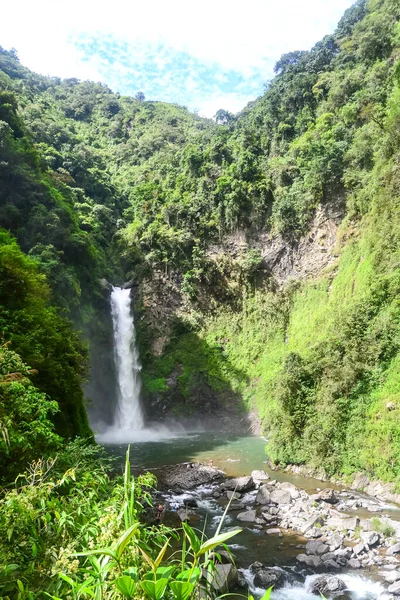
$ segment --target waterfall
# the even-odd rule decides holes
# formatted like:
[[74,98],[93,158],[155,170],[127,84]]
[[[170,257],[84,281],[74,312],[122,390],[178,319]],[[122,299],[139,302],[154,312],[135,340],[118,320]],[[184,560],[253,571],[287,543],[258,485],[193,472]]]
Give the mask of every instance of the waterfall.
[[141,367],[135,337],[134,319],[131,310],[131,304],[130,289],[122,289],[114,286],[111,295],[111,310],[113,326],[115,363],[116,367],[118,389],[117,402],[114,419],[114,429],[136,431],[143,429],[144,421],[140,403],[140,396],[141,386],[140,373]]

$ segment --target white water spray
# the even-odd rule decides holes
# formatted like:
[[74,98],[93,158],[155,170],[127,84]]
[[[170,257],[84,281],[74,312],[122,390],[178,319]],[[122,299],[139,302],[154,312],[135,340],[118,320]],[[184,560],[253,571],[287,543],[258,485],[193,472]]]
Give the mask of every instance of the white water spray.
[[114,429],[128,431],[137,431],[143,428],[144,421],[140,403],[140,396],[141,386],[140,373],[141,369],[138,352],[136,345],[134,321],[131,311],[131,304],[130,289],[122,289],[114,286],[111,295],[111,309],[114,337],[114,352],[117,376],[118,392],[117,403],[114,420]]

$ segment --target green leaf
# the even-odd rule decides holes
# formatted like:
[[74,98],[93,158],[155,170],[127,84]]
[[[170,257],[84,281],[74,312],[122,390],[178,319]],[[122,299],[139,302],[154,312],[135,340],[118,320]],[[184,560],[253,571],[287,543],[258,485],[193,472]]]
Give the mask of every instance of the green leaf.
[[112,550],[109,548],[104,548],[100,549],[96,549],[84,552],[76,553],[73,554],[73,556],[85,556],[104,555],[109,556],[118,562],[118,557],[116,553]]
[[221,534],[215,536],[211,538],[202,544],[199,550],[196,554],[199,556],[206,552],[211,550],[232,537],[240,533],[243,529],[236,529],[236,530],[225,532]]
[[171,581],[169,585],[171,590],[173,593],[176,600],[188,600],[192,593],[194,589],[194,584],[187,581]]
[[128,575],[130,577],[137,583],[139,578],[138,574],[138,570],[137,567],[129,567],[129,568],[124,570],[124,575]]
[[201,546],[201,542],[200,540],[194,531],[188,524],[184,522],[182,525],[184,531],[188,539],[192,549],[196,555],[199,551]]
[[140,523],[135,523],[124,532],[113,547],[113,551],[115,551],[118,562],[127,545],[136,531],[140,525]]
[[167,549],[169,542],[169,538],[165,543],[163,547],[161,549],[157,557],[154,562],[154,565],[156,569],[160,564],[162,560]]
[[192,583],[195,583],[200,579],[201,575],[201,570],[198,566],[193,569],[188,569],[184,571],[183,571],[177,575],[176,579],[182,581],[188,581]]
[[174,566],[169,566],[165,567],[158,567],[156,571],[156,577],[157,579],[164,578],[170,579],[171,575],[174,570]]
[[129,575],[125,575],[116,579],[115,583],[118,590],[122,593],[124,597],[129,598],[133,598],[135,594],[136,588],[136,584]]
[[270,598],[273,588],[273,586],[270,587],[270,588],[266,590],[266,591],[260,599],[261,600],[270,600]]
[[160,600],[163,596],[165,592],[166,588],[168,584],[168,579],[162,578],[157,581],[153,581],[145,580],[140,582],[142,587],[145,592],[147,596],[153,600]]

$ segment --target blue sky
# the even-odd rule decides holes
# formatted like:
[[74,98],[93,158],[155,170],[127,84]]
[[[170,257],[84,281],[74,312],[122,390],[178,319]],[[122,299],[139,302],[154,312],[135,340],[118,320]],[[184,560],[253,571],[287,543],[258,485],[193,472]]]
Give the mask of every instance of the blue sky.
[[213,116],[220,107],[235,112],[262,93],[265,82],[273,76],[273,66],[282,53],[294,50],[308,49],[326,34],[332,32],[345,9],[352,4],[351,0],[252,0],[204,0],[200,3],[187,0],[115,0],[106,2],[89,0],[72,0],[62,4],[56,0],[22,0],[17,4],[8,3],[2,10],[0,29],[0,45],[8,49],[15,46],[23,64],[42,74],[93,80],[105,82],[115,91],[132,95],[141,90],[148,99],[179,103],[206,116]]

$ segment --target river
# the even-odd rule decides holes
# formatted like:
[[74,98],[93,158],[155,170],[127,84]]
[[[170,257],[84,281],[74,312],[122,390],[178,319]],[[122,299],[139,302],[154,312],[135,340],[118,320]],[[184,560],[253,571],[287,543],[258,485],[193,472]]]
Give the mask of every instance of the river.
[[[265,439],[245,435],[211,432],[200,432],[171,434],[161,429],[143,437],[146,441],[131,442],[131,462],[134,473],[153,469],[156,473],[161,467],[188,461],[210,463],[221,469],[229,476],[235,477],[250,474],[254,469],[265,470],[274,480],[291,482],[297,487],[312,493],[319,489],[332,486],[333,484],[280,471],[271,471],[266,464]],[[305,539],[294,534],[279,536],[267,535],[262,531],[252,527],[244,527],[243,531],[230,546],[248,581],[252,581],[247,567],[256,560],[268,566],[277,566],[285,570],[290,576],[286,585],[272,594],[272,600],[315,600],[316,596],[309,592],[310,584],[314,576],[300,567],[295,558],[300,551],[298,546],[305,543]],[[358,572],[344,571],[339,575],[346,581],[347,591],[340,599],[363,600],[381,600],[392,597],[386,594],[379,570]],[[207,534],[212,535],[223,511],[219,502],[212,497],[212,490],[206,488],[195,493],[199,506],[197,511],[202,522],[206,521]],[[127,443],[107,445],[109,452],[117,458],[117,468],[123,470]],[[388,505],[385,509],[392,518],[400,519],[400,510],[396,507]],[[234,513],[229,513],[226,528],[244,525],[236,521]],[[177,509],[182,503],[182,497],[170,495],[167,499],[173,506],[175,501]],[[257,597],[263,590],[252,589],[253,594]]]

